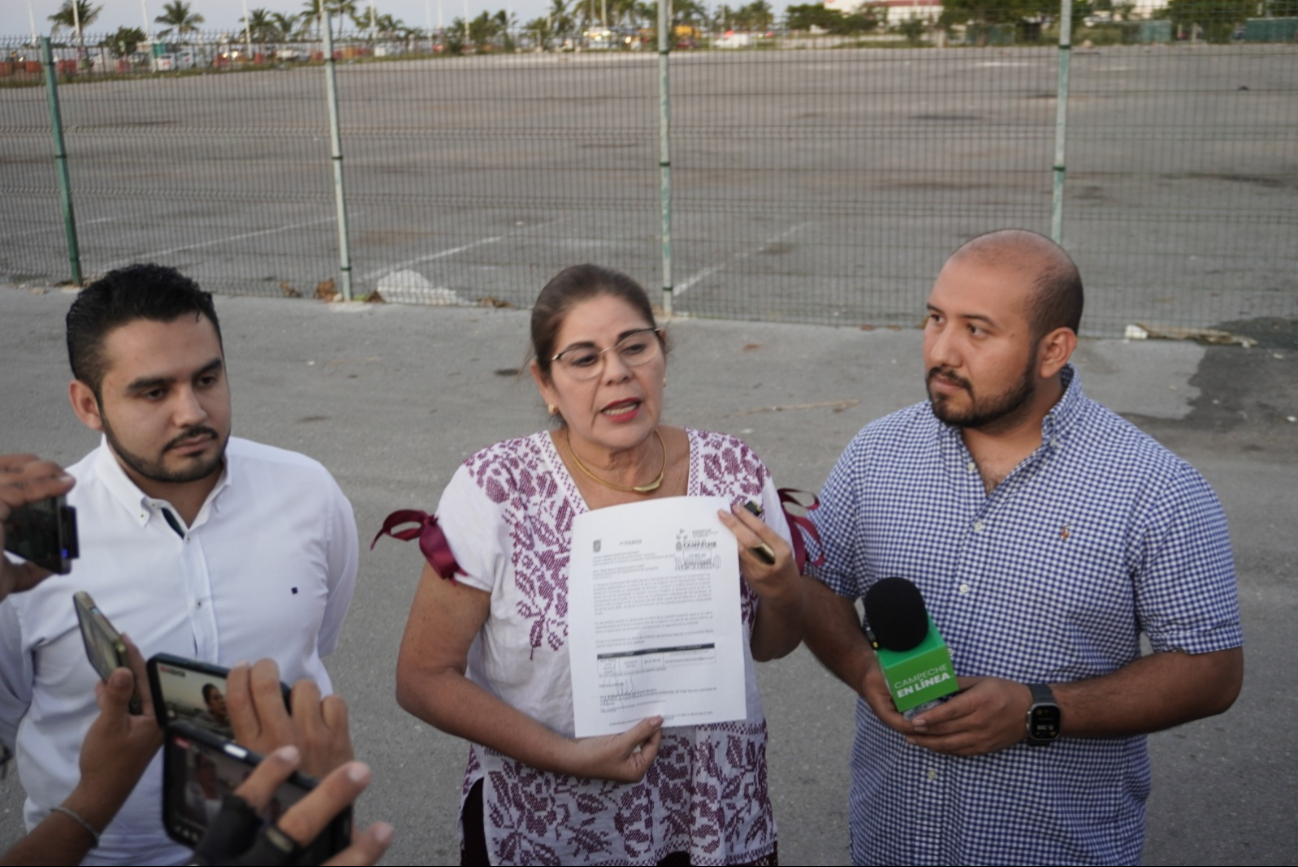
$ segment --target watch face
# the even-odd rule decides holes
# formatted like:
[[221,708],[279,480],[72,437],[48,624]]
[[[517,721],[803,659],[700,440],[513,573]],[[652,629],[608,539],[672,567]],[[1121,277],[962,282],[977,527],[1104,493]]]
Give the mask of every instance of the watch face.
[[1029,736],[1035,739],[1044,740],[1050,740],[1056,738],[1059,734],[1061,715],[1059,707],[1055,705],[1046,705],[1036,704],[1029,710]]

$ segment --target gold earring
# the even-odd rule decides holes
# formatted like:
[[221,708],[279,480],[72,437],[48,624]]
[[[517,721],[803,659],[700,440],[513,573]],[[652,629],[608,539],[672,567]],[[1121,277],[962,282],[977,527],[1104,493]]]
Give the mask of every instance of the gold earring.
[[557,416],[559,413],[559,409],[556,405],[552,404],[548,404],[547,406],[549,414],[552,416]]

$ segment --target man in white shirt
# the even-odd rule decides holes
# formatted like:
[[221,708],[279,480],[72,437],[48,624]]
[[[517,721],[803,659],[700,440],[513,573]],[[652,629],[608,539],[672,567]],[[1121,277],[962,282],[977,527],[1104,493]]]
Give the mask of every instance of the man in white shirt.
[[[71,595],[84,589],[119,630],[131,636],[147,658],[162,651],[226,666],[264,656],[275,660],[288,683],[311,677],[328,693],[331,684],[320,658],[333,651],[354,589],[358,542],[351,506],[325,467],[302,455],[231,437],[230,395],[217,316],[210,295],[174,270],[154,265],[137,265],[112,272],[79,293],[67,316],[71,403],[82,422],[105,435],[101,446],[67,470],[77,481],[67,500],[78,510],[80,556],[69,575],[51,577],[29,592],[12,596],[0,606],[0,741],[15,746],[18,768],[28,798],[24,816],[30,829],[77,785],[80,742],[97,713],[94,670],[86,658]],[[175,864],[189,852],[168,840],[161,824],[161,758],[156,760],[85,863],[90,864]]]

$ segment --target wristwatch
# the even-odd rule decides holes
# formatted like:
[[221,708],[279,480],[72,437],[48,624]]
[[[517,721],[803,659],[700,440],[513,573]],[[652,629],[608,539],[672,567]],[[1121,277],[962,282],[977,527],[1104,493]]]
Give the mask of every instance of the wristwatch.
[[1032,746],[1048,746],[1059,736],[1062,716],[1060,708],[1056,702],[1052,692],[1047,684],[1028,684],[1033,699],[1026,715],[1027,743]]

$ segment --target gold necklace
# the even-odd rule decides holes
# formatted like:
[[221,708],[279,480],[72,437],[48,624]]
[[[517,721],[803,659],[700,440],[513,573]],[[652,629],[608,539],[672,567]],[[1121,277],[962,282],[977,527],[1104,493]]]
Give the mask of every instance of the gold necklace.
[[645,485],[626,487],[609,482],[600,478],[584,465],[576,454],[571,445],[568,427],[564,426],[564,430],[566,443],[570,453],[581,472],[594,481],[602,485],[615,490],[640,494],[649,494],[660,488],[664,480],[667,461],[667,455],[665,443],[657,427],[653,431],[659,442],[662,454],[662,469],[655,480]]

